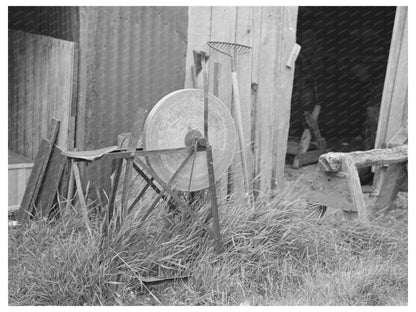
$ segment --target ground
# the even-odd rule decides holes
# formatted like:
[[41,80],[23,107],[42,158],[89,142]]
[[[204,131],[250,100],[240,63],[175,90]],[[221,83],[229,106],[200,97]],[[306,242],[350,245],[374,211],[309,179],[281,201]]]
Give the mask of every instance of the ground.
[[[288,182],[304,175],[297,181],[305,187],[290,184],[270,199],[259,199],[254,208],[240,198],[232,198],[220,207],[220,215],[224,252],[218,255],[214,252],[212,240],[197,224],[177,215],[169,216],[162,206],[144,222],[139,222],[141,210],[133,211],[121,225],[104,223],[100,216],[90,217],[92,235],[86,231],[84,220],[76,207],[64,212],[59,220],[39,220],[23,226],[9,227],[9,305],[407,305],[408,295],[407,220],[407,193],[400,193],[393,209],[366,224],[358,220],[346,220],[330,207],[322,219],[318,219],[315,208],[302,204],[300,191],[310,186],[308,179],[313,177],[316,166],[308,166],[300,169],[287,171]],[[154,285],[144,283],[150,278],[169,278],[187,276],[184,280]],[[206,210],[197,211],[202,217]]]

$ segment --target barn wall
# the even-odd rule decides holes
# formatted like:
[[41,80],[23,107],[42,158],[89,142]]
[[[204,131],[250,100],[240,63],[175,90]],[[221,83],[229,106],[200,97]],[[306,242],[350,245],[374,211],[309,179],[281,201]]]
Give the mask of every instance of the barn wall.
[[[218,80],[218,96],[230,109],[232,100],[230,59],[210,49],[205,45],[208,40],[234,42],[251,46],[252,52],[239,56],[237,68],[239,83],[246,152],[252,188],[260,192],[266,192],[282,184],[284,175],[284,169],[290,114],[290,102],[292,89],[294,66],[288,67],[287,63],[295,44],[297,17],[297,7],[189,7],[189,16],[185,87],[193,87],[191,67],[193,63],[192,50],[206,50],[210,56],[210,68],[209,72],[211,92],[213,92],[213,76],[215,62],[219,63]],[[242,190],[241,169],[238,150],[236,151],[235,160],[231,169],[233,174],[232,181],[234,191]]]
[[76,61],[75,43],[40,35],[36,35],[21,31],[9,30],[9,58],[8,127],[8,149],[31,159],[35,158],[41,139],[46,136],[52,117],[61,121],[57,144],[64,149],[73,149],[74,116],[71,116],[71,112],[73,93],[73,73]]
[[[79,94],[76,145],[79,149],[92,149],[117,144],[118,134],[130,131],[137,114],[144,114],[161,98],[168,93],[184,87],[185,71],[186,36],[188,15],[187,8],[177,7],[80,7],[80,49]],[[108,179],[111,165],[99,162],[88,166],[89,178],[108,186]]]

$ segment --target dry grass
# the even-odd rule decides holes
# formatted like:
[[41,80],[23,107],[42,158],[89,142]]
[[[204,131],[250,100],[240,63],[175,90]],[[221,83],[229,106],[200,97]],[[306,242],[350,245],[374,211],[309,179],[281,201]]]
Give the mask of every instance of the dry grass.
[[[103,245],[99,217],[92,222],[92,237],[87,234],[81,217],[75,210],[67,211],[61,219],[49,222],[39,220],[21,228],[9,228],[9,304],[14,305],[286,305],[407,305],[407,209],[399,209],[366,225],[358,221],[348,222],[339,220],[336,213],[329,213],[319,222],[313,209],[307,209],[287,191],[282,191],[272,200],[260,200],[253,209],[237,199],[232,199],[221,207],[220,215],[225,251],[220,255],[215,255],[213,241],[198,225],[177,215],[168,216],[162,206],[143,223],[139,222],[140,212],[134,211],[120,229],[112,230],[108,242]],[[141,281],[149,277],[170,277],[190,276],[189,280],[146,287]]]

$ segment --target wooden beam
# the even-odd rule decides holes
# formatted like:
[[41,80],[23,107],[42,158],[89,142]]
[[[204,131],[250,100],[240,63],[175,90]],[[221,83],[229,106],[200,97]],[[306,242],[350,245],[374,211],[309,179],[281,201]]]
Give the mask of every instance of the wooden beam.
[[257,130],[256,128],[257,150],[256,157],[258,172],[257,171],[258,181],[256,186],[259,192],[259,196],[266,194],[271,190],[271,186],[273,163],[273,155],[274,137],[271,132],[272,126],[277,127],[277,124],[275,116],[277,108],[277,89],[278,83],[275,77],[279,76],[278,61],[278,48],[281,42],[282,14],[281,8],[277,7],[262,7],[262,14],[260,35],[261,41],[255,42],[259,47],[254,46],[254,50],[259,50],[258,80],[257,103],[256,120]]
[[278,45],[276,71],[277,76],[271,76],[267,79],[277,80],[275,82],[276,90],[274,102],[274,113],[273,111],[274,122],[271,126],[272,132],[272,165],[271,188],[273,189],[282,186],[284,181],[284,172],[286,155],[286,151],[290,122],[291,99],[292,95],[294,72],[294,67],[290,68],[286,66],[287,62],[296,43],[296,32],[298,7],[284,6],[281,9],[281,14],[280,35]]
[[392,137],[387,143],[387,147],[390,148],[399,146],[408,143],[408,127],[407,120],[403,125]]
[[311,150],[301,154],[299,154],[299,165],[302,166],[310,164],[315,163],[319,160],[320,154],[321,156],[323,152],[324,154],[324,150],[320,150],[318,149],[316,150]]
[[406,168],[405,164],[401,163],[397,163],[391,165],[387,168],[383,183],[382,183],[379,195],[374,206],[374,211],[379,212],[391,208],[396,198],[402,184],[402,183],[406,176]]
[[375,149],[367,151],[360,151],[348,153],[335,153],[331,152],[320,156],[318,165],[321,169],[326,172],[337,172],[342,170],[342,158],[347,155],[351,158],[354,163],[355,167],[378,166],[387,165],[402,162],[408,161],[408,146],[406,145],[401,146],[389,149]]
[[[214,85],[213,81],[215,77],[218,81],[218,98],[221,99],[228,108],[233,116],[234,117],[232,106],[232,87],[231,64],[231,58],[212,49],[211,49],[208,52],[210,53],[209,68],[209,89],[211,93]],[[211,19],[210,40],[214,41],[235,42],[236,38],[236,20],[237,8],[228,6],[218,7],[220,6],[213,6],[211,12]],[[225,182],[222,182],[223,188],[227,190],[227,193],[235,192],[236,190],[240,190],[240,187],[234,185],[234,181],[243,181],[240,179],[235,178],[236,174],[241,174],[241,165],[237,167],[235,162],[230,165],[227,177],[227,188],[225,187]],[[235,144],[236,148],[234,156],[237,160],[239,151],[238,135]],[[220,65],[217,77],[213,76],[215,63],[219,63]],[[220,192],[220,196],[225,195]]]
[[[300,158],[301,158],[303,154],[307,152],[309,148],[311,140],[311,134],[309,129],[305,129],[300,140],[299,144],[297,148],[295,159],[294,159],[292,167],[295,168],[299,168],[299,167],[304,164],[300,162]],[[289,141],[287,151],[288,155],[290,152],[289,145]]]
[[86,227],[90,235],[91,236],[92,236],[92,232],[89,223],[88,212],[86,202],[83,191],[80,175],[78,164],[77,162],[73,162],[72,165],[72,169],[74,174],[75,184],[77,189],[77,193],[79,200],[81,208],[81,213],[83,217]]
[[407,26],[407,21],[408,11],[407,7],[401,7],[397,7],[390,49],[384,85],[378,125],[375,146],[375,148],[381,148],[390,138],[393,134],[401,125],[401,117],[404,112],[408,84],[407,77],[407,39],[408,35]]
[[[251,179],[253,175],[254,165],[254,156],[252,150],[250,149],[251,135],[251,113],[252,109],[251,94],[251,88],[252,50],[247,53],[242,54],[237,57],[237,65],[238,81],[242,121],[244,126],[243,131],[245,151],[245,156],[250,186],[251,189]],[[237,8],[236,17],[235,42],[252,47],[253,45],[253,7],[243,6]],[[234,191],[240,193],[244,191],[242,170],[241,169],[241,157],[239,153],[236,153],[233,160],[234,172],[233,179]]]
[[365,222],[368,222],[368,218],[366,206],[364,200],[357,168],[352,157],[346,154],[342,158],[342,171],[348,173],[348,182],[350,194],[352,198],[353,204],[357,211],[359,219]]
[[36,157],[29,180],[27,184],[18,215],[17,216],[19,223],[24,222],[29,215],[32,211],[36,202],[37,196],[38,196],[42,181],[46,171],[48,162],[52,152],[54,144],[57,138],[60,126],[60,122],[54,119],[52,119],[51,126],[48,135],[47,139],[42,140],[38,151]]
[[67,159],[64,155],[63,157],[60,147],[54,146],[51,153],[42,181],[37,198],[36,197],[35,206],[37,207],[38,211],[42,217],[47,217],[53,206],[55,200],[58,193],[58,189],[63,173]]

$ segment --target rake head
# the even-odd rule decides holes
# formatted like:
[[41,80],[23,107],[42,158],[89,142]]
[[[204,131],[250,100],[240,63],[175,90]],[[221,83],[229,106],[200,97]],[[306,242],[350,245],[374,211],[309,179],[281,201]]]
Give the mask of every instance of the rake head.
[[221,53],[231,57],[249,52],[252,48],[249,46],[244,45],[240,44],[227,42],[213,41],[208,41],[207,44],[209,47]]

